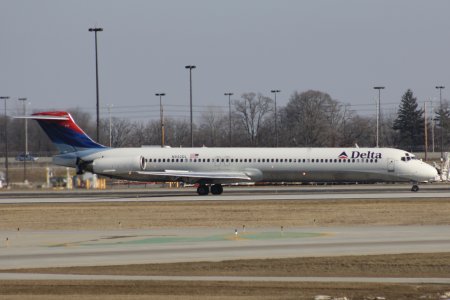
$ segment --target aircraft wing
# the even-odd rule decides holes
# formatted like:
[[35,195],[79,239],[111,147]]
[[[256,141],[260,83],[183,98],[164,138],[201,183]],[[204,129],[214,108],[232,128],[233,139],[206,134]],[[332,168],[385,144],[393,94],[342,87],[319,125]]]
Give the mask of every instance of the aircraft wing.
[[241,181],[250,181],[252,180],[248,175],[243,172],[234,172],[226,171],[222,172],[218,171],[200,171],[170,170],[163,171],[141,171],[135,172],[141,176],[147,176],[150,178],[165,178],[168,180],[182,180],[188,182],[194,182],[198,179],[203,179],[213,181],[215,182],[218,181],[236,182]]

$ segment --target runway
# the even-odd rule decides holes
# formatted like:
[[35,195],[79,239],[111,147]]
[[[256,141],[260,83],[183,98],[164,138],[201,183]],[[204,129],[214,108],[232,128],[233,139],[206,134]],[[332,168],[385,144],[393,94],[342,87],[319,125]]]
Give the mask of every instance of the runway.
[[294,276],[288,277],[272,276],[274,277],[260,276],[142,276],[120,275],[86,275],[64,274],[49,274],[41,273],[37,274],[29,273],[0,273],[0,280],[34,280],[57,281],[70,281],[77,280],[90,281],[94,280],[109,281],[171,281],[210,282],[216,281],[227,282],[239,282],[243,281],[248,282],[316,282],[339,283],[379,283],[402,284],[450,284],[450,278],[409,278],[387,277],[298,277]]
[[77,190],[73,191],[30,191],[10,192],[6,191],[0,192],[0,204],[39,203],[114,202],[150,202],[173,201],[243,201],[266,200],[309,200],[326,199],[330,200],[349,199],[413,199],[436,198],[445,198],[450,196],[450,186],[446,184],[434,184],[422,185],[420,192],[410,192],[410,186],[405,184],[389,185],[376,185],[304,186],[279,186],[257,187],[227,187],[222,195],[216,195],[198,196],[193,188],[163,189],[129,189],[98,191]]
[[[164,263],[283,258],[414,253],[430,253],[447,252],[450,247],[450,225],[380,226],[364,225],[340,227],[336,226],[324,227],[308,225],[304,227],[291,227],[245,228],[241,227],[219,228],[212,227],[200,228],[166,228],[90,230],[0,230],[0,271],[0,280],[39,280],[43,278],[50,280],[160,280],[235,281],[354,282],[423,283],[450,283],[448,278],[389,278],[319,277],[224,277],[142,276],[78,275],[64,275],[16,274],[6,270],[38,268],[82,266],[98,266]],[[10,204],[57,203],[133,202],[208,201],[240,201],[283,200],[298,201],[328,199],[335,200],[357,199],[362,202],[370,200],[385,201],[396,199],[407,201],[431,198],[449,198],[447,185],[424,185],[419,193],[410,192],[408,185],[359,185],[355,186],[258,187],[230,188],[221,196],[197,196],[194,189],[113,191],[101,192],[58,192],[53,194],[48,192],[0,193],[0,206]]]
[[257,229],[247,228],[245,232],[240,228],[221,229],[210,228],[194,229],[178,229],[87,231],[35,231],[17,233],[1,231],[0,236],[3,242],[0,254],[0,269],[35,268],[74,266],[124,265],[133,264],[234,260],[241,259],[354,255],[445,252],[450,248],[450,226],[359,226],[361,227],[317,228],[273,228]]

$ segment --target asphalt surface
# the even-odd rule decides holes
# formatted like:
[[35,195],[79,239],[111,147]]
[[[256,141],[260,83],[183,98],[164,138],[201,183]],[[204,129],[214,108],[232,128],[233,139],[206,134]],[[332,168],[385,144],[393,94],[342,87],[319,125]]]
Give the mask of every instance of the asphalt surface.
[[233,229],[206,228],[202,229],[181,229],[70,231],[34,231],[17,233],[0,231],[2,246],[0,253],[0,269],[60,267],[66,266],[125,265],[129,264],[235,260],[240,259],[350,255],[447,252],[450,247],[450,226],[360,226],[362,227],[314,228],[279,228],[255,229],[247,228],[245,232]]
[[220,281],[237,282],[241,281],[252,282],[320,282],[337,283],[341,282],[362,283],[386,283],[409,284],[450,284],[450,278],[414,278],[376,277],[293,277],[241,276],[136,276],[114,275],[84,275],[62,274],[44,274],[22,273],[0,273],[0,280],[44,280],[48,281],[69,280],[71,281],[76,280],[90,281],[88,280],[123,281],[192,281],[196,282],[201,281]]
[[323,185],[277,186],[224,187],[224,194],[217,195],[198,196],[194,187],[176,188],[169,189],[165,188],[151,188],[147,189],[137,188],[102,190],[26,190],[16,191],[0,190],[0,204],[23,203],[48,203],[57,202],[61,203],[80,202],[110,202],[133,201],[208,201],[212,200],[225,201],[280,200],[301,200],[324,199],[387,199],[394,198],[403,199],[426,198],[432,197],[441,198],[450,197],[450,184],[421,184],[419,192],[411,192],[409,184],[372,184],[370,185]]
[[[369,226],[347,227],[273,228],[246,228],[245,232],[239,229],[229,228],[190,228],[131,230],[81,230],[23,231],[19,232],[0,230],[0,270],[30,268],[81,266],[121,265],[155,263],[234,260],[239,259],[355,255],[446,252],[450,247],[450,225],[442,226]],[[0,205],[8,203],[59,202],[142,201],[200,201],[205,200],[240,201],[286,199],[294,200],[311,199],[390,199],[395,198],[408,199],[434,197],[450,197],[446,185],[426,185],[420,192],[414,193],[409,191],[409,186],[404,185],[364,186],[289,187],[266,187],[230,188],[230,192],[220,196],[197,196],[193,189],[187,190],[132,191],[82,192],[58,192],[62,197],[34,191],[23,193],[1,193]],[[195,277],[194,280],[297,281],[374,282],[449,283],[448,278],[394,278],[362,278],[264,277],[235,277],[231,279],[227,277]],[[126,276],[108,277],[80,275],[77,280],[179,280],[192,280],[177,276],[168,278],[159,276]],[[53,275],[1,273],[0,280],[29,279],[38,279],[40,275],[47,280],[70,279],[72,275]]]

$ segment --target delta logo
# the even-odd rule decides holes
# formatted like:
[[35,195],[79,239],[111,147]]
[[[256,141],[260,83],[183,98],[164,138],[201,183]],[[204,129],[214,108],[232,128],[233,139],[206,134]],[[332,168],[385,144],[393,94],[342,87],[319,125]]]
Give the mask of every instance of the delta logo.
[[348,159],[348,156],[345,151],[343,152],[339,155],[340,160],[341,159]]
[[345,151],[342,152],[339,156],[340,159],[346,159],[351,158],[353,159],[360,158],[365,159],[363,158],[376,159],[380,159],[382,158],[382,154],[379,152],[374,152],[369,150],[369,151],[364,152],[356,151],[352,151],[351,156],[350,158]]

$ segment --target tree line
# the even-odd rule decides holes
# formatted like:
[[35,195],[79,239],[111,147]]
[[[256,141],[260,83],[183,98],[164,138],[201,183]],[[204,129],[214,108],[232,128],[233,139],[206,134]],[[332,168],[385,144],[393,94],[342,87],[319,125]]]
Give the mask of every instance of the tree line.
[[[240,98],[233,101],[231,113],[231,139],[230,135],[230,116],[228,111],[219,112],[215,109],[210,109],[200,115],[194,125],[194,145],[210,147],[275,147],[278,140],[278,147],[351,147],[357,145],[361,147],[374,147],[376,139],[376,116],[363,116],[358,114],[347,105],[335,100],[329,94],[319,91],[310,90],[303,92],[295,92],[290,96],[286,106],[277,108],[276,117],[273,99],[260,93],[243,93]],[[382,115],[380,119],[379,146],[399,148],[410,151],[423,151],[425,142],[425,118],[424,111],[418,104],[412,90],[408,89],[402,97],[397,113],[392,115]],[[139,147],[143,145],[161,145],[161,133],[160,120],[137,121],[127,118],[111,117],[111,131],[109,117],[100,121],[100,143],[109,146],[110,142],[112,147]],[[432,138],[435,137],[435,150],[440,151],[442,139],[445,152],[449,141],[450,116],[448,102],[444,101],[439,110],[427,112],[427,141],[430,148],[433,143]],[[190,121],[166,117],[164,121],[165,129],[165,144],[174,147],[190,147]],[[45,134],[33,120],[28,122],[28,150],[42,156],[48,156],[57,152]],[[8,127],[8,145],[11,156],[24,152],[24,120],[7,117]],[[87,112],[80,109],[70,109],[69,111],[79,126],[91,137],[95,137],[96,127],[94,118]],[[0,117],[1,134],[0,155],[5,156],[4,116]],[[278,130],[274,129],[276,122]]]

